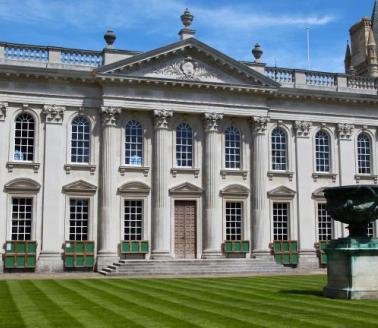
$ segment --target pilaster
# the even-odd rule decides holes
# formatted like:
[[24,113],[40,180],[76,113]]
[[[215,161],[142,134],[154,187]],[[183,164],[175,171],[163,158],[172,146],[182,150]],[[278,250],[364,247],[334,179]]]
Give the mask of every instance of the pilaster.
[[64,202],[64,198],[61,191],[63,178],[63,171],[60,163],[64,163],[65,155],[64,149],[65,143],[63,137],[64,133],[62,124],[65,107],[52,105],[45,105],[42,110],[42,118],[45,122],[44,159],[43,168],[44,166],[44,175],[42,215],[42,235],[41,252],[38,263],[38,271],[63,271],[63,264],[61,256],[62,249],[62,245],[64,241],[64,223],[65,217]]
[[153,200],[154,204],[152,226],[152,255],[154,258],[161,257],[168,257],[172,256],[171,249],[171,223],[170,206],[168,190],[168,182],[170,166],[170,158],[167,154],[167,148],[170,135],[168,127],[169,119],[173,116],[172,112],[164,110],[155,110],[154,113],[155,135],[154,180],[153,189],[154,187]]
[[115,172],[117,172],[117,164],[114,158],[114,147],[120,143],[116,138],[116,133],[117,118],[121,111],[121,108],[115,107],[101,107],[102,123],[102,138],[101,161],[102,161],[100,177],[101,188],[100,199],[100,220],[98,256],[98,267],[100,268],[112,263],[118,257],[117,250],[119,239],[116,228],[119,223],[119,219],[117,215],[116,193],[117,189]]
[[204,170],[205,168],[204,177],[205,193],[204,234],[203,247],[204,245],[203,256],[205,258],[222,256],[221,247],[223,234],[222,227],[222,201],[219,195],[220,189],[219,185],[221,165],[222,161],[218,143],[219,123],[223,118],[223,115],[218,113],[205,113],[204,122],[204,126],[206,135],[205,143]]
[[8,103],[6,102],[0,102],[0,121],[5,121],[7,106],[8,108]]
[[270,120],[269,117],[263,117],[252,117],[253,145],[253,153],[252,164],[253,162],[252,181],[253,190],[252,195],[252,235],[253,253],[257,255],[262,255],[269,254],[270,232],[269,202],[267,196],[267,176],[266,176],[268,169],[268,144],[267,125]]
[[354,126],[350,124],[341,123],[337,125],[337,131],[339,147],[339,169],[340,185],[346,185],[355,184],[354,175],[355,177],[355,165],[352,165],[355,163],[354,158],[350,158],[355,154],[354,148],[354,144],[352,141],[352,137]]

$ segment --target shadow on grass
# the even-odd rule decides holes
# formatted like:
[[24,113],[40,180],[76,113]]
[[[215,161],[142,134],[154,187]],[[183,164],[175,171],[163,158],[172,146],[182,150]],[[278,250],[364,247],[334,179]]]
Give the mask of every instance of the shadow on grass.
[[310,296],[323,297],[323,293],[322,290],[281,290],[278,292],[282,294],[293,295],[299,295]]

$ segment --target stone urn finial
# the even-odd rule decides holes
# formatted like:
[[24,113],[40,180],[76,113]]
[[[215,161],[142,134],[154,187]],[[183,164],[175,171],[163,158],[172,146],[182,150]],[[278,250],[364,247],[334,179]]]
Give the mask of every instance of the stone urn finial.
[[113,30],[109,29],[108,29],[104,35],[104,38],[108,48],[112,48],[113,44],[114,43],[116,39],[116,35]]
[[256,42],[254,49],[253,47],[252,53],[255,59],[256,64],[257,63],[259,63],[262,61],[260,60],[263,54],[263,50],[258,42],[257,44]]
[[188,9],[187,7],[182,16],[181,17],[182,24],[183,24],[185,28],[188,28],[192,23],[194,17]]

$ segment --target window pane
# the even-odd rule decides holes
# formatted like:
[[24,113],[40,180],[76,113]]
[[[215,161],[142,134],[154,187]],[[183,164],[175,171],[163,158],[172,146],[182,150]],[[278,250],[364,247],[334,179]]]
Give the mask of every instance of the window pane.
[[272,170],[277,170],[286,171],[287,169],[287,148],[286,133],[282,130],[283,129],[277,128],[272,131]]
[[127,123],[125,131],[126,136],[125,137],[125,165],[142,166],[143,164],[143,130],[141,125],[139,122],[132,120]]
[[192,128],[186,123],[181,123],[176,130],[176,166],[181,167],[192,167],[192,161],[193,141]]
[[124,203],[124,240],[131,241],[138,241],[142,240],[142,231],[143,209],[143,200],[125,200]]
[[273,202],[273,232],[274,240],[288,240],[289,226],[289,205],[290,204],[286,203],[275,202],[274,204]]
[[89,200],[85,199],[70,199],[70,215],[69,226],[70,224],[69,231],[69,240],[74,241],[88,240],[88,233],[89,211]]
[[367,229],[367,233],[368,237],[374,237],[375,235],[375,222],[370,222]]
[[329,138],[328,134],[322,131],[320,131],[316,134],[315,139],[315,144],[316,166],[316,171],[319,172],[329,172],[330,170],[330,151]]
[[326,209],[325,204],[321,203],[318,203],[317,209],[318,215],[318,235],[319,241],[328,241],[332,239],[333,237],[333,222],[331,217],[328,213]]
[[90,151],[90,124],[88,120],[84,117],[78,116],[72,121],[71,148],[71,163],[90,163],[89,157]]
[[242,212],[242,203],[236,202],[226,202],[226,240],[231,241],[236,241],[241,240],[241,234]]
[[371,172],[371,149],[370,140],[369,136],[364,133],[361,133],[358,137],[357,141],[358,163],[358,172],[361,174],[370,174]]
[[34,120],[32,116],[26,112],[22,114],[18,115],[15,121],[15,128],[14,151],[14,160],[19,161],[34,161],[34,147],[35,125]]
[[32,198],[12,198],[12,231],[11,240],[31,240],[32,215],[33,208],[32,203]]
[[236,169],[240,168],[240,157],[241,151],[240,145],[241,143],[240,134],[239,130],[233,127],[230,127],[226,129],[225,134],[225,167],[227,168]]

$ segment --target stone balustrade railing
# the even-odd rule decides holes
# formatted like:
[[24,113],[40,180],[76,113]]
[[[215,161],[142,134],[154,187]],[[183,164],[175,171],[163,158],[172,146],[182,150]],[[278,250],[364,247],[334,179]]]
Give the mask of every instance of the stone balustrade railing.
[[276,81],[277,82],[284,84],[293,84],[295,81],[295,77],[294,70],[285,68],[271,67],[267,67],[266,66],[265,71],[266,76]]
[[312,71],[305,71],[306,83],[306,85],[310,85],[324,87],[333,87],[337,85],[337,74],[332,73],[328,73]]
[[365,77],[359,77],[349,76],[347,80],[347,84],[349,88],[357,89],[372,90],[376,90],[378,86],[378,82],[377,80]]

